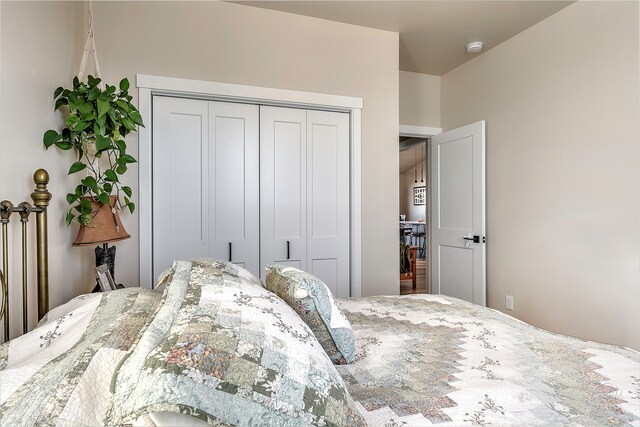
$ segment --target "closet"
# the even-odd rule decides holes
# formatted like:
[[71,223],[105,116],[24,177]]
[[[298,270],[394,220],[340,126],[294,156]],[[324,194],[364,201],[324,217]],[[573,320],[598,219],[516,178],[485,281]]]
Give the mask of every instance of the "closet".
[[159,96],[153,96],[153,270],[156,277],[176,259],[207,257],[229,260],[263,278],[266,265],[290,265],[308,271],[322,279],[336,296],[349,296],[349,114],[342,113]]

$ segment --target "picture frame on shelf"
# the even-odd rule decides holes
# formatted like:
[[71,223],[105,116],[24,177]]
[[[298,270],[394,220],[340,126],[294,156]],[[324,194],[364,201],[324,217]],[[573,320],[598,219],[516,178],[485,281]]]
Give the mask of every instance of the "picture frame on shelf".
[[413,190],[414,206],[422,205],[426,205],[426,186],[421,186],[419,187],[414,187]]
[[106,263],[101,265],[96,267],[96,277],[101,291],[104,292],[118,289]]

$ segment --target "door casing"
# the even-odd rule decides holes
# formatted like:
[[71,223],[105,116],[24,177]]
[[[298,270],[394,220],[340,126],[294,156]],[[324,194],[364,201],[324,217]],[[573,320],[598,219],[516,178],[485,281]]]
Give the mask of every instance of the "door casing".
[[[399,130],[399,136],[426,138],[426,153],[430,152],[431,137],[438,134],[442,133],[442,128],[441,128],[407,125],[400,125]],[[431,204],[431,174],[426,172],[425,180],[426,178],[427,196],[427,208],[430,208]],[[431,243],[431,222],[429,218],[426,218],[426,237],[425,246],[430,251]],[[426,285],[427,293],[431,293],[431,275],[432,267],[429,265],[429,274],[426,275]],[[398,280],[398,290],[400,287],[400,283]],[[429,257],[429,263],[431,262],[431,257]]]

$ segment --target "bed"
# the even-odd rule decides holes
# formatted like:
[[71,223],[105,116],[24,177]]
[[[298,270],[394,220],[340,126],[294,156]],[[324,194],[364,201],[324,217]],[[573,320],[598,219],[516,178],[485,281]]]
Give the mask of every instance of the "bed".
[[[0,346],[0,426],[36,425],[87,426],[105,425],[332,426],[525,425],[640,426],[640,353],[634,350],[577,339],[540,330],[496,311],[440,295],[383,296],[335,300],[323,297],[314,303],[332,316],[324,329],[318,329],[318,316],[300,301],[309,301],[308,290],[327,288],[322,283],[295,289],[293,301],[279,292],[280,288],[263,283],[247,271],[231,263],[214,260],[177,261],[158,279],[157,290],[132,288],[79,296],[45,314],[33,330]],[[335,333],[326,330],[346,332],[351,341]]]

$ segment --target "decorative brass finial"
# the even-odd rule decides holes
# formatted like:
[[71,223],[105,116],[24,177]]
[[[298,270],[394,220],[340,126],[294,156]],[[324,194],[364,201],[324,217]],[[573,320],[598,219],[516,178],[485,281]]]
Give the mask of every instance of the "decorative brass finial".
[[25,201],[26,202],[22,202],[17,206],[22,209],[19,213],[20,217],[20,221],[24,223],[28,222],[29,215],[30,215],[32,211],[32,207],[29,203]]
[[3,224],[8,224],[14,209],[14,205],[9,201],[7,200],[3,200],[0,204],[0,222]]
[[35,206],[48,206],[52,196],[47,189],[47,185],[49,181],[49,175],[47,171],[43,169],[38,169],[34,174],[33,178],[36,185],[36,189],[34,191],[31,195],[33,201]]

